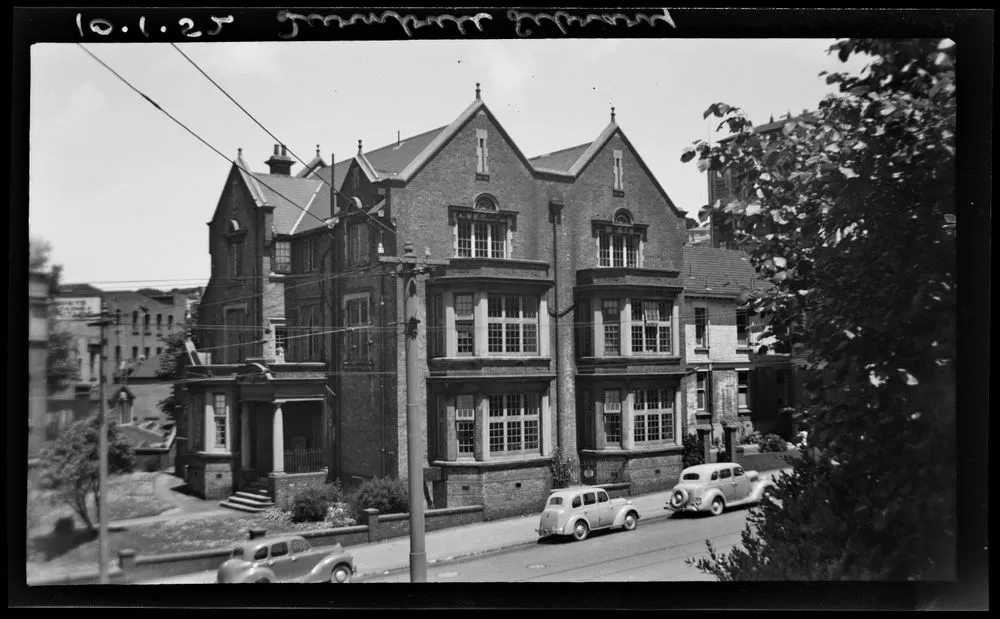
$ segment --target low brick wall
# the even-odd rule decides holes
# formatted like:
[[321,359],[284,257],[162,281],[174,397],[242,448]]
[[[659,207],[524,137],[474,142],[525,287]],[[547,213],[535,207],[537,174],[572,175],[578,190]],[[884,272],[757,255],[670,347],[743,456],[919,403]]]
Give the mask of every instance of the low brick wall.
[[736,457],[736,461],[746,470],[755,470],[759,472],[788,468],[793,465],[785,459],[787,458],[794,460],[801,456],[799,450],[789,450],[784,452],[767,452],[752,454],[745,454],[737,452]]
[[315,472],[290,474],[282,473],[271,473],[268,478],[270,489],[277,507],[286,510],[291,509],[295,495],[309,488],[321,490],[327,486],[327,469]]
[[[164,555],[137,556],[126,550],[119,553],[119,568],[110,571],[111,584],[124,584],[217,569],[230,555],[231,547],[213,550],[184,552]],[[324,547],[341,543],[349,552],[349,547],[409,535],[409,514],[380,515],[376,510],[372,510],[371,519],[373,526],[367,524],[303,532],[302,537],[308,539],[313,546]],[[485,521],[483,506],[462,507],[425,511],[425,531],[432,531]],[[28,582],[29,586],[74,585],[97,584],[99,580],[98,570],[89,570],[74,575]]]

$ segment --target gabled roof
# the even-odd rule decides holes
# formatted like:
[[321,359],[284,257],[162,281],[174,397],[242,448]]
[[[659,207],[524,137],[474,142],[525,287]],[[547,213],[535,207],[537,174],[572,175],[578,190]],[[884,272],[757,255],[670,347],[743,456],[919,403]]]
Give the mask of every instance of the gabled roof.
[[592,141],[584,144],[537,156],[529,159],[532,165],[536,169],[549,170],[568,173],[571,168],[592,143]]
[[450,125],[445,125],[399,141],[397,144],[392,144],[370,151],[363,153],[363,156],[380,177],[392,177],[397,175],[401,172],[433,142]]
[[681,276],[686,294],[706,294],[714,296],[738,296],[742,290],[748,290],[765,287],[767,284],[759,279],[746,254],[740,251],[701,245],[683,247],[684,271]]
[[105,293],[101,290],[87,283],[81,283],[77,284],[63,284],[58,286],[57,296],[63,297],[80,296],[101,296]]
[[318,149],[316,156],[299,171],[295,176],[299,178],[306,178],[313,177],[320,170],[328,166],[319,154]]
[[261,182],[262,192],[264,196],[264,204],[274,206],[273,223],[276,234],[292,234],[296,225],[303,217],[310,217],[307,213],[319,189],[325,186],[321,181],[315,178],[300,178],[291,176],[268,174],[254,174]]

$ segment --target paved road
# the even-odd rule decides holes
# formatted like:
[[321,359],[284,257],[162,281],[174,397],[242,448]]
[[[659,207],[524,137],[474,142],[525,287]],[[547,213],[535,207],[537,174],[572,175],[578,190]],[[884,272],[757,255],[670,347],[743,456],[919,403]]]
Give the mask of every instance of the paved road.
[[[595,533],[583,542],[562,541],[546,542],[485,557],[432,565],[428,567],[428,582],[598,582],[715,580],[683,562],[686,558],[706,555],[705,540],[710,538],[717,549],[726,551],[739,541],[746,519],[747,509],[735,509],[715,518],[684,515],[643,523],[634,532],[614,531]],[[409,582],[408,572],[402,571],[385,576],[363,579],[357,583]]]

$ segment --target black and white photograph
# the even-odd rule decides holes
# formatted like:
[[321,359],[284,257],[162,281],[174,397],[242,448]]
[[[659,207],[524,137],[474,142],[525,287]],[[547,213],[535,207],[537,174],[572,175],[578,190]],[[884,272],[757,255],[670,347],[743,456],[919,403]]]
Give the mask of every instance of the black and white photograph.
[[[18,352],[9,409],[13,493],[27,477],[24,582],[30,594],[140,584],[159,600],[180,584],[232,599],[261,590],[225,584],[318,584],[303,594],[336,601],[343,591],[376,604],[385,583],[456,584],[582,583],[590,593],[649,582],[699,587],[690,608],[715,607],[711,587],[741,582],[963,584],[969,609],[986,609],[986,461],[989,309],[989,164],[991,125],[957,106],[992,116],[992,10],[942,13],[944,28],[898,20],[885,37],[864,28],[739,31],[740,19],[718,15],[726,30],[685,29],[688,14],[706,24],[712,11],[660,9],[179,9],[59,9],[59,36],[30,41],[13,73],[26,87],[12,162],[21,227],[12,224],[11,280],[28,283],[26,306],[10,336],[28,331],[28,379]],[[988,42],[955,34],[969,24],[990,26]],[[864,608],[865,601],[844,596],[834,608]],[[990,82],[973,87],[961,63]],[[271,32],[240,30],[251,16]],[[822,17],[801,9],[794,18],[813,24]],[[19,519],[19,494],[8,509]]]

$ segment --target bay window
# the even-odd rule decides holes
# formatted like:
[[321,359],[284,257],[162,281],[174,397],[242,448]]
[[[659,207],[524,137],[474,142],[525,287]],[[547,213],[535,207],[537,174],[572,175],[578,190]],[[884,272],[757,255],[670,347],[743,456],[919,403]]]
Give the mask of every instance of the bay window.
[[507,295],[488,295],[488,353],[538,353],[538,315],[537,300],[530,297]]
[[633,391],[632,412],[633,416],[634,438],[635,443],[646,443],[662,441],[673,442],[675,438],[674,425],[674,392],[670,389],[640,389]]
[[457,353],[460,355],[471,355],[475,354],[474,345],[474,296],[471,294],[458,294],[454,295],[455,329],[457,345]]
[[605,299],[602,303],[602,315],[604,334],[604,355],[616,356],[620,354],[620,332],[621,328],[620,321],[620,304],[618,299]]
[[428,353],[430,357],[472,357],[547,356],[547,342],[541,334],[547,326],[543,297],[532,295],[457,291],[431,294],[428,311],[429,331]]
[[534,393],[491,393],[487,398],[489,449],[491,455],[516,453],[539,450],[539,408],[538,395]]
[[671,304],[663,301],[646,301],[632,300],[631,304],[632,312],[632,353],[658,353],[669,354],[671,350],[671,328],[670,324],[672,309]]
[[455,417],[456,423],[456,432],[457,452],[459,457],[470,457],[474,455],[475,449],[475,399],[473,395],[464,394],[456,397]]
[[610,445],[621,444],[622,438],[622,421],[621,417],[622,411],[620,390],[604,390],[604,407],[603,420],[604,424],[605,444]]

